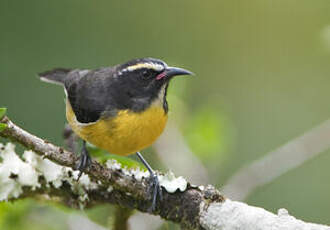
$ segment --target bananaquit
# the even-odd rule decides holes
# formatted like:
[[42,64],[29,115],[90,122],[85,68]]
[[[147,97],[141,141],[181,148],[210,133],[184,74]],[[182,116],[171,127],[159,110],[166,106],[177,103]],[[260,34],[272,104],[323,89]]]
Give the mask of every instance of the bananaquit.
[[151,209],[154,210],[156,205],[157,195],[161,196],[161,190],[158,179],[154,172],[147,162],[143,158],[139,151],[149,146],[157,139],[164,129],[167,121],[168,107],[166,99],[166,94],[169,82],[174,76],[183,75],[193,75],[190,71],[180,68],[167,66],[167,64],[160,60],[151,58],[133,59],[126,63],[110,67],[101,68],[93,70],[81,69],[67,69],[59,68],[39,74],[41,80],[63,86],[66,94],[66,117],[68,122],[73,130],[79,137],[83,139],[83,146],[78,166],[81,174],[91,161],[89,154],[86,148],[86,140],[98,147],[106,150],[111,153],[126,156],[135,153],[147,168],[150,173],[153,192]]

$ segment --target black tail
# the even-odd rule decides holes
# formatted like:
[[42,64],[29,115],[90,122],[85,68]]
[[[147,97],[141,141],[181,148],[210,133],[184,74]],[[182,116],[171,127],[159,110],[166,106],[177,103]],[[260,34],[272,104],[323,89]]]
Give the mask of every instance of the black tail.
[[38,74],[41,80],[46,82],[55,84],[64,85],[64,82],[65,78],[67,75],[71,70],[72,69],[57,68],[55,69],[41,73]]

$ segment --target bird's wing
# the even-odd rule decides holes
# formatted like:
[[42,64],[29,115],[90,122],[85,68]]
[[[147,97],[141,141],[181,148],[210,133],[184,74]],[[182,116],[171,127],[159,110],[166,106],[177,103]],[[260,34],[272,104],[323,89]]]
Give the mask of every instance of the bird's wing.
[[97,121],[104,113],[107,116],[115,115],[117,109],[113,99],[111,90],[112,86],[111,86],[114,81],[113,78],[113,68],[102,68],[97,70],[76,70],[71,72],[67,77],[65,83],[65,87],[67,94],[68,99],[75,114],[77,121],[81,123],[89,123]]

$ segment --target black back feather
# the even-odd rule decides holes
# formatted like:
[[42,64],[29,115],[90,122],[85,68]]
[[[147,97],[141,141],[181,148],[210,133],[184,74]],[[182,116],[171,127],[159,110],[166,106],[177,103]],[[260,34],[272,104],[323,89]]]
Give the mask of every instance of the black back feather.
[[59,84],[64,84],[65,79],[68,74],[71,70],[72,69],[59,68],[55,68],[55,69],[41,73],[38,74],[41,79],[41,80],[52,83]]

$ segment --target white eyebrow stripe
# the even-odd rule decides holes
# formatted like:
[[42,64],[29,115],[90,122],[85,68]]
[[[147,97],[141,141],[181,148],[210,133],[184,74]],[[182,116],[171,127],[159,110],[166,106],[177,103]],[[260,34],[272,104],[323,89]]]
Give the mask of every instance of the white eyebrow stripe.
[[164,66],[160,64],[154,63],[139,63],[131,66],[129,66],[125,69],[122,71],[130,71],[130,72],[135,70],[144,68],[156,70],[154,71],[162,71],[164,68]]

